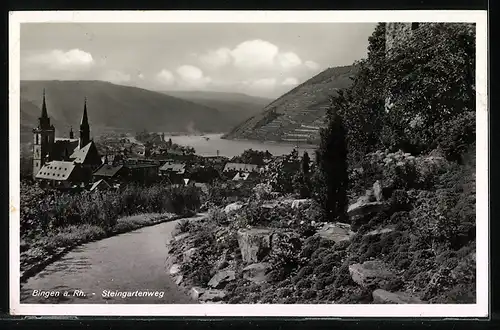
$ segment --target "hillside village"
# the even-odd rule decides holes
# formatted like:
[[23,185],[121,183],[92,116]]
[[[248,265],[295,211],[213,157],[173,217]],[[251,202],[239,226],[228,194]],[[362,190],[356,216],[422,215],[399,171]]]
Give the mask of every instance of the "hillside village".
[[[457,88],[470,85],[470,71],[474,71],[471,41],[476,33],[469,25],[429,23],[389,23],[378,25],[370,39],[369,58],[356,64],[356,72],[350,67],[333,70],[344,77],[356,76],[352,83],[319,91],[321,84],[303,84],[310,91],[302,98],[293,91],[267,106],[263,112],[239,125],[225,137],[317,143],[316,155],[294,151],[278,157],[265,151],[243,150],[241,155],[230,159],[222,156],[202,157],[192,147],[176,145],[162,134],[141,131],[134,136],[119,133],[106,135],[95,141],[91,139],[87,105],[84,101],[79,138],[70,130],[67,138],[56,137],[44,96],[38,126],[33,129],[34,141],[32,174],[21,185],[21,268],[27,272],[31,264],[42,264],[50,254],[66,247],[70,237],[79,237],[79,243],[98,239],[143,226],[204,212],[201,220],[180,222],[169,243],[166,274],[193,299],[205,303],[388,303],[393,304],[474,303],[476,299],[475,236],[475,98],[473,88]],[[429,98],[427,90],[460,90],[460,95],[434,94]],[[123,216],[146,215],[140,224],[123,222]],[[456,62],[449,64],[441,55],[450,51],[458,52]],[[330,80],[321,75],[314,82]],[[431,69],[428,65],[448,63]],[[427,79],[435,73],[440,79]]]

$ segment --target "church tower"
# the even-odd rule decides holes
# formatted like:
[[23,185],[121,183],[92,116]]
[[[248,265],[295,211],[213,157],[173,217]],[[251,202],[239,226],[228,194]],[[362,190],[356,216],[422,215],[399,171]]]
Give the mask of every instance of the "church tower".
[[54,126],[50,124],[50,119],[48,115],[46,104],[45,93],[45,89],[43,92],[43,99],[41,115],[38,120],[38,126],[33,129],[33,134],[34,138],[33,143],[33,179],[37,175],[42,166],[48,161],[51,160],[51,153],[55,138],[55,130]]
[[87,108],[87,104],[86,99],[85,97],[84,106],[84,110],[82,120],[80,126],[80,135],[79,148],[82,148],[86,146],[90,141],[90,129],[88,121]]

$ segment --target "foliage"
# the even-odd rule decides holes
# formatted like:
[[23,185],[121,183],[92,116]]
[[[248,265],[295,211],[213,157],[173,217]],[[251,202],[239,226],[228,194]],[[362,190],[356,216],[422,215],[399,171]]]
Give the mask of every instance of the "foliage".
[[232,162],[236,162],[248,164],[253,164],[257,165],[262,166],[265,164],[265,160],[272,158],[272,154],[268,151],[262,151],[250,149],[246,149],[240,156],[233,157]]
[[268,179],[273,188],[273,190],[282,193],[293,193],[295,189],[294,184],[294,177],[300,170],[301,165],[298,154],[298,152],[295,148],[290,154],[286,155],[275,160],[269,164]]
[[438,147],[442,148],[449,159],[457,160],[474,139],[475,120],[474,116],[475,96],[474,86],[475,66],[475,29],[468,24],[450,23],[427,23],[418,30],[418,35],[394,46],[390,54],[385,52],[385,24],[381,23],[376,28],[369,40],[368,59],[358,62],[359,69],[351,86],[341,91],[332,100],[332,105],[345,119],[350,158],[356,159],[368,152],[381,148],[416,153],[425,152]]
[[253,191],[257,200],[270,200],[272,197],[272,187],[270,184],[264,183],[258,183],[253,189]]
[[328,128],[321,130],[321,141],[317,151],[316,159],[318,167],[317,175],[315,178],[314,187],[317,187],[314,197],[323,207],[329,219],[337,219],[337,221],[346,222],[348,178],[346,134],[343,123],[343,119],[335,112],[330,112]]
[[64,227],[69,225],[90,224],[99,226],[106,230],[111,230],[116,223],[117,217],[142,213],[155,213],[170,212],[181,214],[192,212],[200,206],[199,193],[194,187],[166,187],[162,186],[140,187],[131,185],[120,191],[103,191],[78,193],[74,194],[55,191],[43,191],[35,185],[23,185],[21,189],[21,235],[32,235],[46,232],[54,228]]

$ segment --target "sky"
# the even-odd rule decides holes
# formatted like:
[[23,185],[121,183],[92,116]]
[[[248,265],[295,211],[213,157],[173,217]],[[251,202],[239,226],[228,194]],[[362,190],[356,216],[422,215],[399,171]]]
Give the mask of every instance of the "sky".
[[159,91],[182,90],[237,92],[274,99],[329,67],[349,65],[355,61],[366,57],[369,37],[373,31],[376,23],[169,23],[22,23],[21,28],[21,80],[101,80]]

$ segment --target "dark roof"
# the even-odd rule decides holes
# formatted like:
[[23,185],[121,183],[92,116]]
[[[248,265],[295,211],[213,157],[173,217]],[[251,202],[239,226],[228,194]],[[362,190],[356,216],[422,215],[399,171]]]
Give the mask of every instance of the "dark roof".
[[125,164],[124,166],[127,168],[133,169],[142,168],[156,168],[160,166],[156,164]]
[[39,171],[36,175],[36,179],[42,179],[62,181],[67,180],[70,176],[75,168],[75,164],[73,162],[57,161],[52,161],[45,164]]
[[116,175],[121,168],[123,168],[123,165],[115,165],[103,164],[100,168],[95,171],[94,174],[95,176],[99,176],[112,177]]

